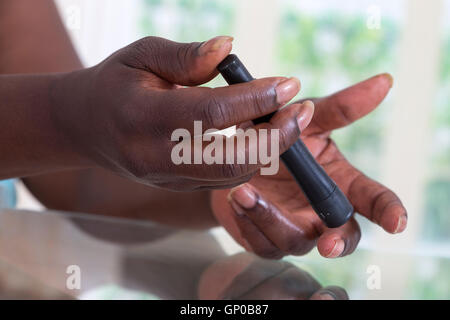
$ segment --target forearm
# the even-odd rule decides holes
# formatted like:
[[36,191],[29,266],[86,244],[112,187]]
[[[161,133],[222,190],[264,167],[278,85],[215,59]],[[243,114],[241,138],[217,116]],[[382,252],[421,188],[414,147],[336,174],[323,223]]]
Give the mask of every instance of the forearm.
[[86,165],[84,161],[73,149],[70,142],[58,128],[52,116],[54,114],[53,109],[58,107],[52,97],[52,92],[55,81],[58,81],[59,75],[47,75],[0,75],[0,180],[15,177],[24,177],[64,169],[80,168]]
[[[52,0],[31,1],[27,0],[0,0],[0,74],[37,74],[59,72],[66,72],[81,69],[82,65],[73,47]],[[34,143],[30,148],[20,147],[26,142],[30,145],[30,138],[44,137],[46,143],[42,148],[49,148],[52,141],[55,148],[57,141],[63,149],[51,149],[52,152],[58,151],[58,157],[62,158],[62,153],[70,144],[61,142],[60,133],[51,134],[49,129],[54,128],[49,107],[51,79],[55,76],[20,76],[21,81],[27,81],[28,86],[18,84],[19,76],[12,77],[8,75],[1,78],[5,81],[1,88],[4,93],[0,104],[3,112],[8,112],[0,120],[10,126],[12,122],[7,118],[14,116],[22,121],[27,129],[23,131],[13,130],[7,130],[5,124],[0,128],[2,135],[1,139],[7,140],[10,149],[21,148],[26,157],[20,157],[10,152],[5,152],[2,156],[6,161],[6,156],[17,163],[36,159],[40,154],[42,164],[39,168],[37,163],[34,171],[45,172],[56,169],[49,156],[42,157],[43,150],[32,151],[39,146]],[[26,105],[22,103],[17,107],[6,109],[5,94],[17,99],[34,96],[33,106],[25,111]],[[29,174],[22,170],[12,171],[13,176],[20,177],[25,177]],[[35,137],[31,137],[26,140],[22,136],[30,132],[34,128]],[[25,182],[29,179],[40,179],[40,177],[24,178]],[[47,132],[38,126],[43,127],[47,123]],[[39,87],[30,88],[32,82]],[[21,136],[20,143],[13,143]],[[1,147],[5,148],[7,144],[3,142]],[[39,189],[35,195],[39,198]],[[52,45],[47,45],[50,40]],[[13,83],[12,79],[17,79]],[[47,187],[51,189],[51,184]]]
[[[0,179],[12,177],[24,177],[62,169],[74,168],[79,167],[78,158],[71,149],[70,144],[56,127],[52,118],[51,93],[51,88],[57,75],[44,75],[40,73],[62,72],[75,70],[81,68],[81,64],[58,16],[56,8],[51,0],[32,1],[24,0],[0,0],[0,74],[5,74],[0,77],[0,142],[1,157],[0,162]],[[50,39],[53,40],[51,46],[47,45]],[[23,74],[41,74],[27,76]]]
[[81,69],[82,65],[58,14],[57,10],[52,0],[41,0],[37,1],[23,0],[0,0],[0,74],[25,73],[41,73],[66,72]]

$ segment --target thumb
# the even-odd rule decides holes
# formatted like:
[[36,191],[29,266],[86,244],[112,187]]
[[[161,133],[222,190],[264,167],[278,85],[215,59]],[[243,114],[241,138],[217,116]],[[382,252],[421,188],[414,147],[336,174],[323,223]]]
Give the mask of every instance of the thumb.
[[187,86],[196,86],[207,82],[213,79],[219,73],[216,69],[217,65],[231,52],[233,38],[226,36],[219,36],[205,42],[180,43],[157,37],[147,37],[136,42],[127,47],[122,56],[125,64],[129,66],[151,72],[171,83]]

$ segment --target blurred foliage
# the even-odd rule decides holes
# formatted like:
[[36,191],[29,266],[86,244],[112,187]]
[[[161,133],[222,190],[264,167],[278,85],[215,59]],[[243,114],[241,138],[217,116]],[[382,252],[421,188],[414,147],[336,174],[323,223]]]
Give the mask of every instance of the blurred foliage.
[[430,181],[426,187],[425,202],[425,212],[426,220],[423,226],[424,235],[425,239],[430,240],[438,241],[442,243],[450,243],[450,182],[448,179],[440,178],[435,178]]
[[432,140],[429,170],[429,180],[426,186],[425,193],[425,201],[424,208],[426,219],[423,228],[423,235],[425,240],[430,241],[450,242],[450,176],[450,30],[446,30],[442,47],[442,55],[440,79],[440,86],[435,107],[433,111],[433,115],[431,127],[431,138]]
[[172,33],[170,36],[172,40],[189,42],[196,41],[203,41],[218,35],[226,35],[230,34],[234,23],[234,12],[232,2],[223,0],[216,1],[200,0],[143,0],[144,6],[144,13],[140,22],[142,28],[148,35],[167,36],[157,23],[161,15],[167,15],[168,18],[176,18],[170,22]]
[[423,257],[420,262],[415,263],[416,268],[412,277],[410,277],[409,290],[409,294],[408,299],[423,299],[446,300],[450,299],[450,293],[449,289],[450,279],[450,259],[437,259],[433,257]]
[[323,74],[335,73],[333,78],[345,76],[345,80],[354,82],[360,81],[362,76],[370,76],[380,71],[393,66],[392,62],[398,35],[396,23],[384,18],[381,29],[369,29],[366,25],[366,16],[345,15],[338,12],[329,12],[311,16],[299,12],[292,8],[287,8],[282,18],[279,45],[279,52],[280,64],[286,71],[301,70],[301,73],[311,73],[313,82],[308,84],[309,90],[308,95],[324,94],[324,86],[328,78]]
[[440,87],[438,95],[437,107],[434,109],[432,127],[435,135],[432,139],[441,142],[440,148],[436,148],[433,157],[433,164],[439,167],[448,167],[450,163],[450,30],[447,30],[443,43],[442,50],[442,58],[440,72],[441,70],[440,79]]
[[[301,13],[294,8],[286,7],[281,20],[281,29],[278,50],[278,54],[280,67],[284,73],[297,75],[303,82],[302,96],[312,97],[326,95],[344,87],[358,82],[373,75],[391,70],[394,66],[395,51],[399,32],[396,22],[385,18],[380,29],[369,29],[366,25],[366,17],[362,15],[346,15],[339,12],[326,12],[313,16]],[[352,125],[336,132],[334,138],[346,156],[350,157],[353,163],[368,174],[376,177],[379,173],[378,161],[381,150],[384,121],[382,109],[376,111]]]

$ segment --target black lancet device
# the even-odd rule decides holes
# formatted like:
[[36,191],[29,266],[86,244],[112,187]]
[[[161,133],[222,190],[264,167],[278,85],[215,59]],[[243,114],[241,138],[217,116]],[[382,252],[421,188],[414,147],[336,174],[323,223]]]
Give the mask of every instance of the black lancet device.
[[[341,226],[347,222],[355,211],[346,197],[336,184],[327,174],[322,167],[318,164],[301,139],[298,139],[281,157],[286,166],[299,185],[315,211],[329,228],[336,228]],[[232,54],[226,57],[218,66],[218,70],[222,75],[229,85],[248,82],[254,79],[236,55]],[[266,122],[274,115],[272,114],[253,120],[255,124]]]

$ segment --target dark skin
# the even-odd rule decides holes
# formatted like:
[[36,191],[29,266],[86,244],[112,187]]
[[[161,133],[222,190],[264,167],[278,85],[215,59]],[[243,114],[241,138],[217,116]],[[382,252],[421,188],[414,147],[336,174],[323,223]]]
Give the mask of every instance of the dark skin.
[[[279,77],[263,79],[236,86],[217,88],[195,87],[212,79],[217,73],[216,66],[231,51],[231,37],[218,37],[204,43],[176,43],[162,38],[150,37],[138,41],[119,51],[95,67],[69,73],[32,75],[8,75],[0,77],[1,115],[0,145],[5,156],[0,161],[0,178],[35,175],[49,170],[100,167],[139,183],[173,190],[186,191],[234,186],[246,181],[260,168],[260,164],[182,164],[176,165],[171,159],[171,151],[178,141],[171,141],[172,133],[179,128],[189,129],[194,136],[193,121],[201,121],[204,129],[224,129],[238,123],[275,111],[287,103],[301,89],[298,80]],[[266,128],[280,130],[280,154],[294,143],[299,133],[297,118],[301,114],[302,104],[296,104],[282,110],[268,123],[257,125],[254,129]]]
[[[118,154],[125,154],[116,151],[123,145],[99,140],[93,130],[97,125],[88,125],[86,131],[80,129],[80,123],[93,120],[68,117],[75,122],[63,126],[64,138],[47,146],[48,152],[39,157],[44,164],[40,167],[35,162],[31,165],[25,163],[14,175],[3,173],[3,177],[29,175],[24,181],[36,197],[49,208],[152,220],[177,226],[203,228],[217,224],[209,208],[209,191],[179,193],[174,193],[129,181],[130,177],[136,181],[158,185],[161,181],[148,175],[137,163],[122,171],[109,160]],[[81,64],[76,55],[51,1],[30,2],[25,0],[4,1],[0,2],[0,72],[5,74],[63,72],[81,69]],[[347,106],[345,115],[357,115],[361,117],[375,108],[387,93],[388,88],[379,88],[380,82],[390,83],[388,77],[382,76],[365,84],[366,91],[382,91],[377,98],[367,97],[356,88],[347,90],[346,97],[353,97],[353,104],[347,104],[342,95],[316,100],[316,111],[311,127],[304,132],[307,144],[332,176],[343,190],[347,192],[356,209],[367,216],[371,216],[389,232],[402,231],[405,226],[395,231],[400,217],[406,216],[406,211],[398,200],[393,200],[389,190],[365,178],[359,178],[358,188],[366,188],[371,191],[350,196],[350,185],[356,175],[338,175],[341,169],[348,169],[348,162],[339,160],[340,154],[336,147],[326,148],[327,152],[320,153],[328,144],[327,136],[334,128],[326,126],[321,134],[316,125],[337,121],[343,126],[351,122],[342,123],[340,119],[344,119],[339,106]],[[340,229],[328,230],[323,227],[309,208],[290,177],[283,170],[276,176],[265,180],[257,176],[250,182],[263,193],[267,203],[275,202],[285,215],[297,212],[303,223],[291,222],[279,225],[280,229],[294,232],[279,232],[300,243],[302,248],[294,253],[302,254],[308,251],[319,238],[318,247],[322,255],[327,256],[330,247],[334,247],[336,237],[352,240],[345,250],[346,255],[353,250],[359,238],[359,230],[353,221]],[[207,57],[203,64],[210,67],[199,71],[196,62],[189,64],[195,76],[187,78],[166,74],[164,81],[148,72],[148,64],[132,64],[133,73],[129,73],[128,66],[117,62],[122,55],[117,54],[106,61],[100,69],[112,70],[113,77],[107,73],[103,78],[98,76],[96,83],[104,83],[119,74],[134,75],[134,81],[113,82],[100,99],[97,94],[89,95],[90,106],[102,101],[115,102],[107,100],[110,93],[122,90],[123,83],[141,82],[138,91],[148,89],[141,83],[149,84],[159,91],[180,92],[178,85],[191,85],[214,77],[214,67],[231,49],[231,43]],[[211,200],[216,217],[241,244],[263,256],[269,251],[274,251],[273,242],[266,237],[260,237],[264,226],[258,227],[257,238],[253,237],[251,231],[245,235],[262,243],[261,250],[247,245],[254,241],[247,239],[243,241],[235,222],[235,215],[226,199],[229,191],[213,192]],[[267,113],[277,109],[281,103],[277,103],[274,87],[281,79],[255,81],[256,93],[264,87],[267,93],[260,95],[272,101],[267,105]],[[181,182],[189,189],[204,187],[205,182],[199,178],[195,168]],[[294,133],[292,119],[300,117],[301,106],[297,103],[284,118],[290,118],[288,122],[278,122]],[[58,92],[69,92],[73,84],[96,72],[82,71],[68,77],[76,80],[69,81]],[[208,173],[206,186],[226,187],[217,177]],[[74,111],[76,98],[65,99],[64,109],[70,112]],[[89,140],[96,145],[95,149],[75,143],[76,139]],[[247,112],[239,121],[233,119],[233,123],[244,122],[255,115]],[[310,230],[307,237],[295,237],[302,228]],[[239,176],[231,185],[249,180],[249,176]],[[277,253],[270,256],[277,257],[290,252],[276,247]],[[51,46],[43,44],[43,35],[53,41]],[[167,178],[164,187],[172,187],[174,182]],[[56,135],[50,134],[43,137],[51,142]],[[28,145],[32,151],[36,144],[32,139]],[[254,173],[257,168],[248,167],[245,172]],[[362,103],[366,106],[361,113],[357,107]],[[269,209],[269,215],[274,216],[279,212]],[[332,114],[335,120],[328,115],[330,110],[337,110]],[[65,171],[42,174],[56,169]],[[279,197],[287,197],[292,200],[286,202]],[[196,94],[204,89],[193,88]],[[138,130],[134,134],[141,134],[146,130]],[[199,48],[197,43],[188,48]],[[116,176],[111,170],[125,177]],[[90,138],[82,137],[86,132]],[[67,144],[74,148],[62,147]],[[23,149],[34,155],[28,148]],[[110,116],[105,110],[103,115]],[[34,131],[40,133],[39,127]],[[185,92],[191,89],[180,89]],[[57,155],[51,154],[58,150]]]
[[[26,177],[22,179],[34,196],[49,209],[84,212],[114,216],[148,219],[180,227],[199,228],[207,228],[218,224],[210,212],[208,201],[209,195],[208,191],[177,193],[178,202],[173,201],[174,193],[141,185],[101,169],[89,169],[64,171],[35,176]],[[24,0],[10,1],[2,0],[0,4],[0,74],[22,73],[21,74],[37,73],[68,72],[81,69],[82,65],[63,26],[53,1],[47,0],[37,2]],[[43,37],[53,40],[51,48],[43,43]],[[189,216],[181,213],[180,207],[193,213]],[[11,25],[15,26],[7,29]]]
[[[176,193],[178,201],[173,201],[174,193],[145,186],[115,175],[106,170],[95,168],[91,169],[70,170],[23,178],[24,183],[37,199],[48,208],[69,211],[85,212],[113,216],[148,219],[176,226],[195,228],[207,228],[218,224],[210,212],[208,201],[209,191]],[[1,0],[0,5],[0,74],[22,73],[20,74],[38,73],[67,72],[81,69],[83,66],[74,49],[52,1],[48,0],[32,2],[25,0],[9,1]],[[43,38],[52,39],[52,47],[45,45]],[[181,213],[180,207],[193,213],[189,216]],[[11,25],[15,26],[7,29]]]
[[[183,44],[156,37],[149,37],[138,41],[119,51],[97,66],[61,76],[55,84],[53,98],[56,102],[53,112],[57,124],[76,150],[95,166],[106,168],[119,175],[140,183],[177,191],[189,191],[225,187],[239,184],[250,179],[262,165],[258,164],[183,164],[177,165],[171,160],[171,151],[178,142],[171,141],[171,135],[178,128],[189,129],[191,136],[195,134],[193,127],[194,121],[202,121],[203,130],[215,128],[224,129],[238,123],[250,120],[262,114],[271,113],[286,104],[300,89],[298,80],[279,77],[263,79],[243,84],[218,88],[196,87],[209,81],[217,75],[216,66],[231,50],[231,37],[217,37],[208,42]],[[252,127],[257,130],[263,128],[280,130],[280,154],[294,143],[299,133],[297,119],[302,111],[302,104],[295,104],[280,111],[270,122]],[[247,146],[247,154],[251,147]]]

